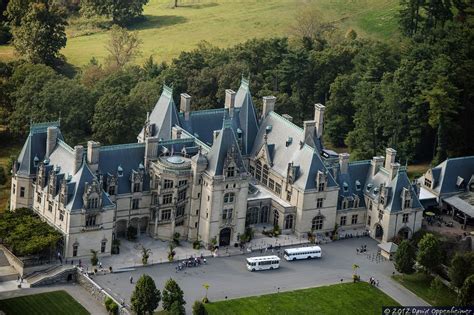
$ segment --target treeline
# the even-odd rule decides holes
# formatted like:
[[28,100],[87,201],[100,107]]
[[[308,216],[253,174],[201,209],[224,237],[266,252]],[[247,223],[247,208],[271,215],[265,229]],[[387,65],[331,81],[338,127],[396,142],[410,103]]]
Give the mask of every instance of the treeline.
[[[261,97],[272,94],[277,97],[277,112],[290,114],[298,124],[313,117],[313,103],[326,104],[325,143],[335,147],[348,146],[354,159],[364,159],[380,153],[388,146],[396,148],[402,160],[412,162],[428,160],[441,161],[447,157],[474,154],[474,143],[470,138],[474,133],[473,77],[474,73],[474,51],[471,13],[473,5],[460,11],[450,4],[449,9],[453,14],[447,20],[420,27],[410,33],[400,24],[405,35],[397,45],[365,39],[359,39],[353,30],[341,37],[331,37],[324,33],[292,39],[280,38],[253,40],[225,49],[220,49],[204,42],[191,52],[184,52],[169,64],[157,64],[151,58],[141,66],[131,65],[134,55],[139,49],[139,38],[123,29],[114,30],[108,46],[110,57],[101,65],[95,58],[72,77],[67,77],[44,65],[19,61],[1,65],[1,101],[0,118],[14,136],[25,136],[30,121],[52,120],[61,117],[62,129],[71,145],[91,137],[104,143],[133,142],[144,121],[146,112],[152,109],[161,92],[163,83],[173,86],[176,102],[183,91],[193,96],[192,110],[222,107],[225,88],[237,88],[242,76],[249,77],[255,103],[261,107]],[[401,15],[408,5],[403,0]],[[420,10],[421,22],[427,14]]]

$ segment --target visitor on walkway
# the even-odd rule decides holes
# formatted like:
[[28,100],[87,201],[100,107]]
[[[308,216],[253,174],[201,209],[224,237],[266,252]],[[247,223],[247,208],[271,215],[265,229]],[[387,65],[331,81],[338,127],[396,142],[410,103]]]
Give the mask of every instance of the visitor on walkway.
[[130,284],[133,284],[133,278],[134,277],[130,276]]

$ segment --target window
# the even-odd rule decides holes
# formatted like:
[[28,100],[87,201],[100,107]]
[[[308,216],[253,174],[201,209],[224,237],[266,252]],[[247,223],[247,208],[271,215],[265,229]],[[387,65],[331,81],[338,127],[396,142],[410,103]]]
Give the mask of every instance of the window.
[[315,217],[314,217],[312,221],[312,230],[321,230],[323,227],[323,220],[324,220],[323,216],[319,215]]
[[233,209],[224,209],[222,215],[222,219],[225,220],[230,220],[232,219],[232,215]]
[[291,191],[287,191],[286,201],[287,200],[289,202],[291,202],[292,194],[292,192]]
[[172,194],[165,194],[163,197],[163,204],[168,204],[172,203]]
[[234,177],[235,175],[235,167],[233,166],[229,166],[226,171],[226,177]]
[[48,211],[51,212],[52,212],[53,208],[53,206],[52,202],[48,202]]
[[14,183],[13,186],[12,191],[14,195],[16,192],[16,186]]
[[185,206],[183,205],[179,206],[178,206],[176,210],[176,217],[180,217],[184,215],[185,210]]
[[73,247],[73,257],[76,257],[78,252],[78,244],[74,244]]
[[267,165],[264,165],[263,167],[262,182],[264,185],[268,185],[268,177],[269,169]]
[[140,183],[134,183],[133,188],[133,192],[140,192]]
[[181,187],[186,185],[187,184],[187,180],[180,180],[178,183],[178,187]]
[[41,203],[42,199],[41,195],[38,193],[37,196],[37,202],[40,203]]
[[171,210],[169,209],[165,209],[167,210],[162,210],[161,213],[161,220],[163,221],[170,220],[171,218]]
[[183,191],[179,191],[178,194],[178,201],[182,201],[186,199],[186,190],[181,190]]
[[235,197],[234,193],[226,193],[224,196],[224,203],[233,203],[234,201],[234,197]]
[[108,194],[111,196],[115,195],[116,187],[113,185],[112,185],[108,187]]
[[382,208],[380,211],[379,209],[379,216],[378,214],[379,220],[382,220],[384,212]]
[[294,218],[293,215],[287,215],[285,219],[285,229],[292,229],[293,225]]
[[360,181],[356,180],[355,185],[357,191],[360,191],[361,189],[361,185]]
[[318,191],[320,192],[324,191],[325,187],[325,183],[323,182],[319,182],[318,185]]
[[60,221],[64,221],[64,210],[61,210],[59,213],[59,219]]
[[432,183],[431,180],[430,180],[426,178],[425,177],[424,184],[424,185],[431,188]]
[[86,218],[86,222],[85,222],[86,224],[84,225],[89,226],[95,226],[96,224],[96,215],[87,215]]
[[342,201],[341,207],[343,208],[341,209],[346,209],[348,206],[348,202],[346,198],[345,197]]
[[175,223],[175,227],[182,226],[184,225],[184,220],[181,220]]
[[281,185],[277,183],[275,185],[275,191],[279,196],[281,193]]
[[343,184],[343,190],[344,192],[348,192],[349,187],[347,183],[345,181]]
[[173,188],[173,181],[171,180],[166,179],[164,180],[163,189],[168,189]]
[[198,222],[195,222],[194,227],[197,228],[198,226]]
[[256,171],[255,178],[259,181],[261,180],[262,174],[262,163],[259,161],[257,161],[256,166]]
[[402,221],[403,223],[407,223],[409,219],[409,214],[403,214]]
[[353,225],[358,223],[358,215],[356,214],[357,215],[352,215],[351,222],[352,226]]
[[340,221],[340,226],[345,226],[346,224],[346,216],[341,216]]
[[367,225],[370,226],[371,224],[371,216],[368,216]]
[[385,201],[385,200],[384,196],[380,196],[380,204],[384,205]]
[[158,200],[158,194],[154,193],[152,195],[152,203],[153,205],[157,205],[159,201]]
[[251,175],[255,177],[255,167],[253,165],[249,165],[249,171]]
[[20,197],[25,197],[25,187],[20,187]]
[[104,240],[102,241],[101,242],[101,253],[105,253],[106,249],[106,242],[108,241]]
[[411,200],[409,199],[405,199],[404,202],[404,209],[410,208],[411,204]]
[[316,208],[322,208],[323,206],[323,198],[318,198],[316,204]]
[[268,187],[272,190],[276,189],[275,188],[275,183],[273,179],[269,178],[268,185]]
[[279,215],[278,210],[274,209],[273,214],[274,214],[273,223],[274,226],[278,226],[279,224]]
[[90,198],[88,201],[88,208],[90,209],[94,209],[98,208],[98,198]]
[[132,209],[138,209],[139,207],[139,199],[132,199]]
[[358,208],[359,206],[359,199],[357,196],[354,200],[353,205],[354,208]]

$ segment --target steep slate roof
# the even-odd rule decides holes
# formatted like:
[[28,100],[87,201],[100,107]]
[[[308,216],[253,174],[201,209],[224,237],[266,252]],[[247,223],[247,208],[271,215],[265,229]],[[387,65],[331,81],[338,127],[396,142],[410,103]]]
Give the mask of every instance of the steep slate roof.
[[435,181],[435,186],[433,190],[441,194],[460,192],[456,184],[458,176],[463,178],[466,184],[474,173],[474,156],[470,156],[466,157],[452,158],[446,160],[431,170]]
[[[338,166],[336,172],[337,172],[336,179],[337,183],[340,187],[337,208],[338,210],[342,209],[342,203],[343,197],[352,197],[356,194],[359,198],[359,207],[365,207],[364,188],[367,177],[368,172],[370,168],[370,160],[363,161],[348,163],[348,170],[346,174],[341,174],[340,168]],[[360,190],[356,188],[358,182],[360,186]],[[344,187],[348,187],[345,191]]]
[[74,150],[61,140],[59,140],[57,145],[53,152],[49,155],[49,165],[53,165],[61,167],[59,173],[67,175],[74,175],[75,159]]
[[[264,134],[267,133],[267,144],[273,146],[273,166],[270,168],[275,171],[283,177],[287,177],[288,164],[292,162],[299,167],[297,177],[294,184],[302,189],[312,189],[316,188],[316,176],[319,170],[328,174],[328,187],[333,187],[337,185],[332,175],[328,172],[316,150],[305,144],[301,145],[304,140],[304,135],[303,130],[291,122],[274,112],[271,112],[262,122],[258,131],[252,151],[251,156],[255,158],[264,144]],[[286,143],[291,137],[291,142],[287,147]]]
[[[179,125],[179,121],[175,104],[172,97],[172,89],[165,85],[162,93],[157,103],[151,113],[149,117],[149,124],[154,125],[153,132],[151,136],[166,140],[171,139],[171,128],[176,125]],[[143,138],[144,130],[143,128],[137,138]]]
[[213,141],[213,134],[214,130],[220,130],[222,127],[223,117],[224,119],[225,108],[215,109],[205,110],[190,112],[189,119],[187,120],[184,119],[184,114],[182,113],[179,114],[179,118],[181,126],[192,135],[196,137],[200,140],[209,145],[212,145]]
[[235,150],[235,161],[240,172],[245,171],[244,165],[242,159],[241,152],[240,152],[236,137],[232,128],[230,120],[226,119],[223,124],[222,130],[220,131],[218,136],[216,140],[213,144],[207,156],[209,163],[207,170],[211,175],[223,175],[224,163],[228,153],[233,146]]
[[77,173],[72,177],[69,183],[71,185],[67,188],[71,188],[73,189],[68,191],[68,195],[70,195],[70,198],[68,198],[68,203],[65,207],[69,210],[77,210],[82,209],[83,205],[83,196],[86,182],[91,183],[95,178],[92,172],[85,162],[83,162]]
[[251,153],[254,142],[259,128],[255,111],[255,109],[249,87],[249,83],[248,80],[242,78],[242,81],[238,91],[237,91],[235,99],[235,107],[240,109],[238,114],[239,118],[239,126],[243,133],[242,138],[242,154],[247,155]]
[[[18,157],[17,162],[17,174],[30,176],[36,174],[36,169],[34,166],[34,161],[36,157],[38,161],[42,161],[45,157],[46,151],[47,128],[51,126],[59,127],[59,122],[47,122],[49,123],[34,124],[30,127],[30,131],[28,136]],[[58,139],[63,139],[62,135],[60,131],[58,131]]]

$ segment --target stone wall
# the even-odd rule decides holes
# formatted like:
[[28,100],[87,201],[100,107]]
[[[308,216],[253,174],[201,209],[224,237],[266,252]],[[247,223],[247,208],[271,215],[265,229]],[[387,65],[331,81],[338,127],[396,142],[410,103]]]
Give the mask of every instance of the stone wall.
[[30,266],[25,266],[25,265],[21,259],[16,256],[9,250],[3,245],[0,244],[0,248],[4,253],[10,265],[22,276],[26,276],[35,272],[47,270],[53,266],[58,265],[56,264],[46,264]]

